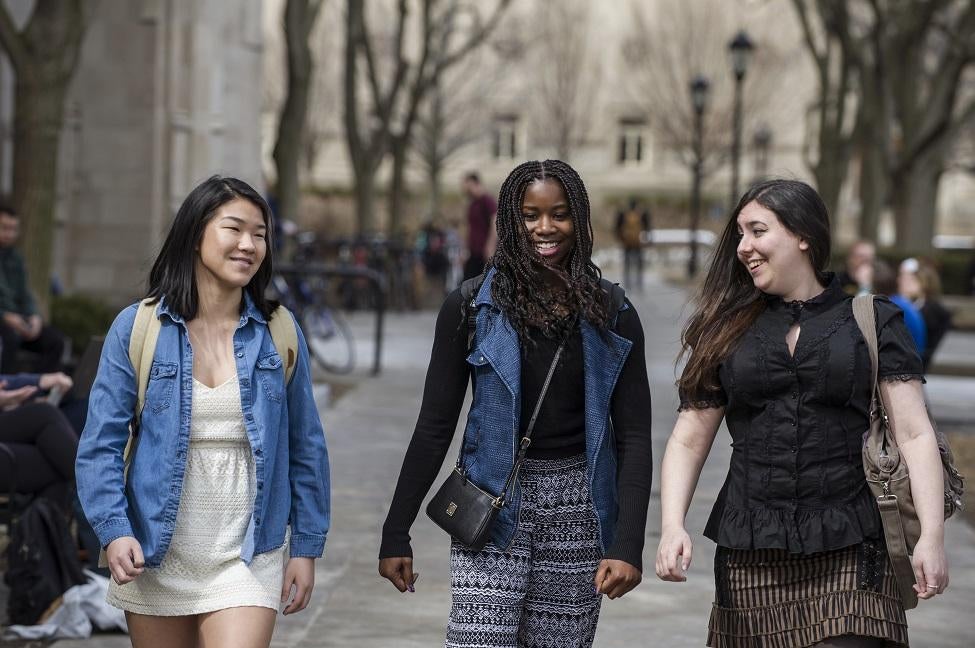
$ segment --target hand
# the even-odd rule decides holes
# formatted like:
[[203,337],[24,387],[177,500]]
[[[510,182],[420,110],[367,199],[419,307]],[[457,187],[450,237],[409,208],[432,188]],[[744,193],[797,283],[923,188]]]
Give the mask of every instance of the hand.
[[144,571],[144,557],[140,543],[132,536],[123,536],[112,541],[105,550],[111,574],[117,584],[122,585],[131,582]]
[[29,385],[13,390],[4,390],[0,384],[0,410],[5,411],[14,409],[18,407],[24,402],[33,396],[38,390],[37,386]]
[[73,383],[72,379],[63,372],[41,374],[38,385],[41,390],[49,391],[56,387],[60,389],[62,393],[66,392],[72,387]]
[[604,559],[600,563],[595,576],[594,581],[597,594],[604,594],[611,600],[621,597],[638,585],[642,580],[642,574],[636,567],[622,560]]
[[944,550],[944,544],[943,539],[936,539],[922,535],[915,547],[912,558],[912,564],[917,582],[914,587],[919,599],[929,599],[944,592],[949,582],[948,568]]
[[5,312],[2,317],[5,324],[12,329],[13,329],[16,334],[22,338],[28,338],[30,331],[30,327],[24,318],[19,314],[11,312]]
[[37,314],[31,316],[26,320],[27,334],[25,337],[28,341],[32,341],[38,339],[41,333],[43,326],[43,319]]
[[412,564],[413,562],[411,557],[392,557],[379,560],[379,571],[380,575],[387,579],[401,592],[415,592],[414,584],[419,574],[413,572]]
[[655,570],[657,575],[661,580],[673,582],[686,582],[686,572],[691,565],[692,553],[692,541],[683,526],[670,530],[665,528],[662,532],[657,553]]
[[301,611],[308,605],[314,585],[315,574],[314,567],[314,559],[309,557],[292,557],[287,563],[282,590],[281,602],[286,603],[290,597],[291,601],[283,611],[284,616]]

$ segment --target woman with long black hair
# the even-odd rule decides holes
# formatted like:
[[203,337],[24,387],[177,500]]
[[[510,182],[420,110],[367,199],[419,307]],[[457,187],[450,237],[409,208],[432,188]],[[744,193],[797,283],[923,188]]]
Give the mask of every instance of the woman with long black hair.
[[[666,581],[683,581],[691,562],[692,543],[683,523],[701,471],[722,420],[726,421],[733,447],[730,469],[704,533],[718,544],[714,567],[716,591],[707,644],[715,648],[792,647],[872,648],[908,645],[906,618],[887,553],[878,508],[866,482],[861,454],[872,392],[871,360],[866,342],[852,314],[852,301],[826,267],[831,256],[828,210],[811,186],[792,180],[772,180],[754,186],[741,198],[721,237],[683,337],[683,350],[690,356],[678,383],[681,406],[661,467],[662,528],[655,573]],[[913,554],[917,596],[925,600],[944,591],[949,582],[944,550],[942,469],[936,439],[924,408],[921,364],[899,308],[883,297],[876,299],[880,383],[900,453],[907,462],[922,532]]]
[[[379,572],[402,592],[415,590],[409,530],[442,464],[455,429],[469,381],[473,383],[473,402],[465,428],[460,463],[471,482],[496,495],[501,491],[536,406],[539,413],[521,473],[493,525],[488,545],[476,551],[454,540],[451,549],[452,606],[445,639],[447,647],[591,646],[602,596],[620,597],[640,583],[645,524],[651,482],[650,399],[641,323],[631,303],[611,300],[591,259],[592,233],[588,196],[579,175],[563,161],[531,161],[516,167],[501,187],[497,217],[498,247],[468,301],[455,289],[440,310],[420,413],[383,530]],[[542,399],[543,383],[554,365],[550,386]]]
[[[79,494],[84,510],[105,551],[112,578],[107,601],[124,610],[135,648],[215,646],[268,647],[279,608],[291,614],[306,607],[314,584],[314,559],[322,555],[329,522],[328,461],[324,434],[313,398],[306,343],[295,323],[273,319],[293,317],[263,295],[272,273],[270,209],[251,186],[234,178],[214,176],[193,189],[181,206],[149,275],[147,300],[122,310],[108,333],[90,399],[88,419],[80,443],[76,467]],[[139,361],[130,355],[130,340],[151,339],[143,308],[158,322],[154,354]],[[136,412],[140,371],[151,360],[142,412]],[[131,421],[138,423],[130,460],[123,459]],[[292,332],[278,337],[274,329]]]

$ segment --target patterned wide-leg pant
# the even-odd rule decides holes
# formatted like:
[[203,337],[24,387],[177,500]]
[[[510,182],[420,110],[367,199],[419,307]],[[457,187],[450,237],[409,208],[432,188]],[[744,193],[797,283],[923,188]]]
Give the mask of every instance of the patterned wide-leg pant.
[[602,598],[594,592],[594,575],[602,556],[598,526],[589,492],[584,456],[554,460],[526,460],[519,476],[523,491],[520,518],[514,541],[507,551],[490,542],[479,552],[470,551],[454,540],[451,550],[452,606],[447,629],[446,648],[587,648],[592,645]]

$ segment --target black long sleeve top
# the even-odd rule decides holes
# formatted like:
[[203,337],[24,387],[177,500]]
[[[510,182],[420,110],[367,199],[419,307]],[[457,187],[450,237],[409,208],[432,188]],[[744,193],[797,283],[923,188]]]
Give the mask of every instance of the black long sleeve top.
[[[406,454],[384,527],[379,557],[412,556],[409,530],[444,460],[462,408],[470,376],[467,354],[467,325],[459,289],[449,294],[439,313],[421,407],[414,433]],[[619,510],[613,543],[605,558],[624,560],[642,570],[642,555],[652,475],[651,409],[642,324],[631,303],[618,316],[615,332],[633,343],[614,390],[611,405],[611,421],[617,449]],[[541,410],[532,441],[530,457],[560,457],[585,452],[584,387],[581,335],[578,328],[570,335]],[[523,434],[559,342],[538,335],[535,345],[528,345],[522,363],[522,403],[521,430]]]

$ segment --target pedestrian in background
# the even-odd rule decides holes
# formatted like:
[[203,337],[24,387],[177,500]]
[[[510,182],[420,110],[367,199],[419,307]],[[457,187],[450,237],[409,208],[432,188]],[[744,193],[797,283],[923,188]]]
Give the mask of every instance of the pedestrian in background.
[[919,356],[923,356],[926,352],[927,344],[927,330],[925,322],[919,309],[912,303],[911,299],[899,291],[900,283],[898,279],[898,275],[889,264],[882,260],[876,260],[873,265],[872,280],[872,293],[884,296],[903,311],[905,325],[913,341],[915,349]]
[[[617,599],[639,584],[651,477],[650,397],[641,324],[635,310],[616,286],[608,294],[591,259],[593,241],[588,197],[581,179],[570,166],[561,161],[530,162],[516,167],[503,184],[499,197],[497,250],[482,279],[470,287],[473,304],[463,297],[463,289],[452,291],[440,310],[420,412],[383,530],[378,571],[402,592],[415,590],[409,529],[445,458],[470,381],[475,386],[458,464],[470,480],[485,491],[499,495],[535,411],[538,419],[521,472],[491,528],[490,541],[479,551],[451,541],[452,605],[446,634],[447,647],[512,648],[519,646],[591,647],[603,595]],[[470,314],[476,323],[469,344]]]
[[927,373],[934,355],[952,325],[952,313],[941,303],[941,282],[937,271],[931,264],[919,262],[916,258],[908,258],[900,264],[897,282],[899,293],[911,301],[912,305],[919,311],[924,323],[926,332],[926,345],[921,355],[925,373]]
[[627,288],[643,291],[644,242],[651,229],[651,223],[649,210],[641,208],[637,200],[632,197],[627,208],[619,211],[617,214],[615,230],[617,238],[621,246],[623,265],[623,285]]
[[[812,187],[794,180],[773,180],[755,185],[742,196],[720,239],[693,314],[682,332],[683,351],[690,356],[679,381],[680,411],[663,459],[661,489],[662,524],[655,571],[665,581],[683,581],[691,564],[692,542],[683,524],[694,490],[722,419],[726,420],[733,444],[729,471],[703,534],[718,544],[714,562],[716,592],[706,645],[717,648],[766,646],[871,648],[908,645],[906,618],[887,553],[877,505],[866,483],[861,454],[872,391],[871,358],[852,313],[852,299],[826,269],[831,254],[827,209]],[[879,296],[876,302],[880,382],[900,451],[907,463],[922,531],[912,557],[919,599],[930,599],[949,585],[943,537],[942,469],[937,443],[923,404],[921,363],[904,324],[902,310]]]
[[467,211],[467,257],[464,267],[464,280],[479,276],[483,271],[488,258],[493,255],[496,242],[495,219],[497,204],[485,189],[477,172],[469,172],[464,178],[462,185],[465,194],[469,200]]
[[876,247],[873,242],[865,240],[858,240],[850,247],[847,253],[844,270],[838,274],[838,280],[844,291],[853,296],[873,292],[872,280],[873,274],[873,266],[876,260]]
[[44,321],[38,310],[34,297],[30,290],[24,259],[15,247],[19,237],[20,219],[12,207],[0,203],[0,346],[0,364],[7,373],[15,373],[25,370],[18,363],[18,351],[22,349],[38,354],[38,360],[32,368],[39,373],[51,373],[60,371],[64,344],[64,336]]
[[[314,584],[314,559],[322,555],[329,519],[328,462],[324,435],[313,398],[306,343],[296,325],[296,358],[276,347],[269,330],[270,317],[292,317],[263,296],[272,273],[271,220],[268,205],[254,189],[238,179],[215,176],[196,187],[182,204],[149,276],[147,295],[161,324],[131,462],[122,461],[130,423],[137,414],[137,372],[128,355],[138,304],[121,311],[108,333],[90,400],[89,415],[79,448],[76,469],[80,499],[105,551],[112,578],[107,601],[125,611],[133,645],[139,648],[213,646],[269,646],[278,607],[287,615],[306,607]],[[295,366],[290,382],[285,380],[287,366]]]

